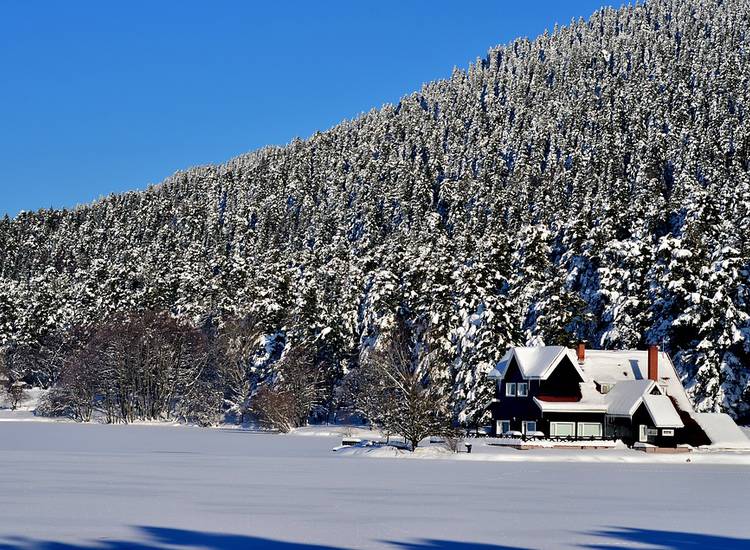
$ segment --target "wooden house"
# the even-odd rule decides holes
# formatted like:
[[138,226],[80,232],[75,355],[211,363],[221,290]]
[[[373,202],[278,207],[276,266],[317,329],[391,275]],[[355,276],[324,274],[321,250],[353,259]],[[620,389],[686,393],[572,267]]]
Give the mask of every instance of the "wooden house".
[[632,350],[622,351],[588,350],[581,343],[576,350],[558,346],[526,347],[512,347],[491,372],[490,377],[496,380],[496,394],[490,406],[493,419],[493,434],[533,435],[541,437],[581,439],[616,438],[631,444],[638,441],[659,446],[674,446],[683,441],[684,420],[689,418],[694,410],[669,357],[653,345],[646,351]]

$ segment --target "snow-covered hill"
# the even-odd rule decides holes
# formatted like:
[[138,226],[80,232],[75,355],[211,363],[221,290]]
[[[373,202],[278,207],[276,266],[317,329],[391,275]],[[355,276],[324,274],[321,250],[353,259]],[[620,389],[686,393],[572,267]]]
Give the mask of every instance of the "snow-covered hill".
[[[43,355],[24,371],[30,383],[50,383],[56,372],[43,369],[70,327],[88,325],[121,311],[166,310],[203,328],[250,317],[262,325],[263,368],[273,373],[273,361],[293,345],[308,348],[334,386],[382,336],[399,323],[410,327],[415,341],[433,352],[452,394],[457,417],[471,420],[486,403],[483,375],[510,343],[568,344],[584,338],[594,347],[633,348],[655,341],[671,353],[699,410],[723,410],[740,419],[750,414],[750,86],[750,4],[745,0],[653,0],[638,5],[606,10],[532,40],[522,39],[493,49],[475,64],[402,99],[306,140],[251,153],[222,165],[189,169],[144,192],[117,195],[71,211],[39,211],[0,221],[0,343]],[[223,391],[224,380],[204,382]],[[322,414],[336,412],[333,397]]]

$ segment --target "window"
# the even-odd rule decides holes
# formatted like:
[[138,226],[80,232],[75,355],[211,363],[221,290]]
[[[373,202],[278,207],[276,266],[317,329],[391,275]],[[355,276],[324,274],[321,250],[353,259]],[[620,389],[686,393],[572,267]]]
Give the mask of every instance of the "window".
[[520,397],[524,397],[528,396],[528,383],[518,383],[517,388],[517,395]]
[[575,437],[575,422],[550,422],[550,435],[560,437]]
[[516,394],[516,384],[514,383],[506,383],[506,390],[505,395],[508,396],[515,396]]
[[496,430],[498,435],[501,435],[510,431],[511,429],[511,425],[509,420],[498,420],[496,426]]
[[662,429],[661,433],[663,437],[664,436],[668,436],[673,437],[674,435],[674,429]]
[[578,437],[602,437],[602,423],[596,423],[578,422]]
[[532,432],[536,432],[536,421],[524,421],[523,424],[523,433],[528,434]]

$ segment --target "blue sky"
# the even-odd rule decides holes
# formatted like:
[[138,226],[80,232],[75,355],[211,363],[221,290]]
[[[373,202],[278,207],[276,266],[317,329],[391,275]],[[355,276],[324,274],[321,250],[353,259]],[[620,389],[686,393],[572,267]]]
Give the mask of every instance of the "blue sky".
[[464,68],[494,45],[506,43],[519,36],[533,37],[556,24],[591,15],[603,1],[372,1],[211,1],[173,0],[116,2],[0,0],[0,215],[41,208],[74,206],[113,192],[142,188],[186,167],[222,161],[268,144],[283,144],[298,136],[302,138],[418,89],[423,82],[449,77],[453,66]]

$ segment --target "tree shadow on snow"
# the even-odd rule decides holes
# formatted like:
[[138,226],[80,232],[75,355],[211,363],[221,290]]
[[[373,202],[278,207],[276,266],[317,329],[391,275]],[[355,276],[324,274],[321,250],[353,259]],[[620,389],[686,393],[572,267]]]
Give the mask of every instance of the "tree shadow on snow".
[[[619,548],[631,548],[633,543],[637,543],[641,545],[648,545],[650,550],[711,550],[715,549],[728,550],[746,550],[750,548],[750,539],[742,539],[715,535],[632,528],[614,527],[606,530],[589,532],[588,535],[610,539],[606,544],[581,545],[582,547],[597,550],[611,550]],[[618,546],[615,541],[626,543],[628,546]]]
[[[346,545],[338,547],[281,541],[277,540],[243,535],[236,535],[157,527],[138,527],[139,536],[136,541],[116,540],[98,540],[85,543],[67,543],[41,540],[22,537],[0,537],[0,550],[173,550],[177,548],[198,548],[204,550],[238,550],[243,549],[262,550],[345,550]],[[420,540],[413,542],[384,541],[384,543],[403,550],[524,550],[518,548],[453,541],[435,540]]]
[[530,550],[526,548],[505,546],[499,545],[478,543],[428,539],[422,539],[414,542],[382,541],[387,544],[399,549],[408,550]]
[[[137,540],[98,540],[85,543],[66,543],[19,537],[0,537],[0,550],[174,550],[178,548],[192,548],[204,550],[344,550],[348,546],[329,546],[290,542],[258,537],[156,527],[138,527]],[[599,544],[583,544],[579,547],[597,550],[608,550],[630,547],[634,544],[646,545],[653,550],[694,550],[701,549],[744,550],[750,548],[750,539],[742,539],[713,535],[619,527],[585,533],[587,535],[608,540]],[[411,541],[380,541],[384,544],[398,550],[524,550],[518,547],[443,540],[422,539]],[[539,547],[545,547],[545,541],[539,540]],[[554,541],[561,544],[566,541]]]

